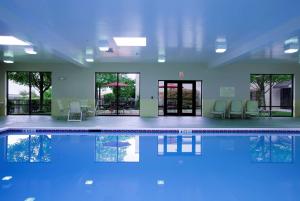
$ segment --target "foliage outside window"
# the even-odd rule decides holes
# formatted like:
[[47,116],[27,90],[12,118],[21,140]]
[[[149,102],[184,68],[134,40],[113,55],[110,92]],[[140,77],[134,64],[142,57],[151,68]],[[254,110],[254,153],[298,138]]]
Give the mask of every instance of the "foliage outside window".
[[7,75],[8,85],[7,83],[8,88],[7,93],[8,104],[7,113],[10,114],[50,114],[51,112],[52,83],[51,78],[51,72],[8,72]]
[[262,116],[275,116],[282,117],[286,116],[289,117],[293,116],[293,75],[287,74],[252,74],[250,77],[250,96],[251,100],[255,100],[258,101]]
[[95,94],[96,102],[96,115],[139,115],[140,104],[139,83],[139,73],[97,73],[95,78],[96,82],[96,90]]

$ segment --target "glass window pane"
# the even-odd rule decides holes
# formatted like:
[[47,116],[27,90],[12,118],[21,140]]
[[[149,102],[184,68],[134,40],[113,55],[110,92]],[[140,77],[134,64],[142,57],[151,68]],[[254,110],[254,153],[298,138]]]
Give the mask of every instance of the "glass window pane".
[[117,113],[117,84],[117,74],[115,73],[96,73],[96,115],[116,115]]
[[117,76],[119,76],[118,91],[119,92],[118,109],[119,115],[139,115],[139,103],[140,99],[139,88],[139,74],[135,73],[121,73]]
[[139,73],[96,73],[96,115],[139,115],[140,101],[140,93],[139,95],[140,78]]
[[10,114],[29,114],[29,73],[27,72],[9,72],[7,73],[8,79],[8,92],[7,90],[8,96],[8,104],[7,113]]
[[159,81],[159,100],[158,104],[159,110],[159,115],[164,115],[164,81]]
[[270,104],[270,75],[261,75],[253,74],[255,75],[251,75],[250,92],[250,96],[251,100],[255,100],[258,101],[259,106],[263,107],[271,105]]
[[193,112],[192,108],[193,110],[193,84],[191,83],[183,83],[182,86],[182,113],[191,113]]
[[200,81],[196,81],[196,115],[201,115],[202,113],[202,98],[201,100],[202,96],[202,82]]
[[39,72],[34,72],[30,73],[31,93],[31,113],[34,114],[50,114],[51,112],[51,100],[52,92],[51,77],[51,73]]
[[178,91],[178,84],[176,83],[167,83],[167,112],[170,113],[177,113],[178,111],[178,105],[177,107],[178,103],[177,101]]
[[293,75],[287,74],[273,74],[265,75],[253,74],[251,75],[250,94],[251,100],[257,100],[259,104],[261,112],[261,116],[288,117],[293,116]]
[[278,75],[272,75],[272,91],[271,95],[272,107],[272,116],[292,116],[293,98],[293,76],[291,75],[284,74],[280,74]]

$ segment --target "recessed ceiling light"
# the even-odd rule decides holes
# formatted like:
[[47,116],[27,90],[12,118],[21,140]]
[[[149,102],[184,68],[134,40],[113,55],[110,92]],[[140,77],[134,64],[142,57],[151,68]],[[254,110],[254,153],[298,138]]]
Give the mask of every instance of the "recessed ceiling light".
[[165,63],[166,61],[166,59],[164,55],[160,55],[158,58],[158,63]]
[[2,179],[2,181],[8,181],[12,179],[14,177],[10,176],[4,176]]
[[85,185],[92,185],[93,184],[93,180],[86,180],[85,183]]
[[29,47],[24,48],[25,53],[33,55],[37,54],[37,52],[34,48],[34,47],[31,46]]
[[289,54],[295,53],[299,51],[299,41],[297,37],[293,37],[289,39],[284,42],[284,53]]
[[219,37],[216,39],[215,46],[215,52],[218,53],[223,53],[227,51],[227,42],[225,37]]
[[14,62],[14,61],[10,59],[4,59],[3,62],[9,64],[15,63]]
[[102,52],[107,52],[109,49],[109,47],[99,47],[99,50]]
[[86,62],[90,63],[94,62],[94,59],[92,58],[86,58]]
[[298,49],[294,48],[290,49],[288,49],[284,51],[284,53],[289,54],[295,53],[298,52]]
[[147,45],[147,41],[146,37],[115,37],[113,38],[117,46],[126,46],[128,47],[133,46],[138,47],[142,47]]
[[0,45],[16,45],[25,46],[32,45],[28,42],[22,41],[22,40],[17,38],[13,36],[0,36]]
[[85,58],[86,62],[90,63],[93,62],[94,62],[94,52],[93,48],[86,48],[86,53]]
[[105,40],[100,40],[99,43],[99,50],[102,52],[107,52],[109,50],[109,46],[107,41]]
[[216,51],[216,53],[222,53],[226,52],[226,49],[224,48],[218,48],[214,51]]
[[14,63],[14,57],[12,56],[4,56],[3,61],[5,63],[10,64]]

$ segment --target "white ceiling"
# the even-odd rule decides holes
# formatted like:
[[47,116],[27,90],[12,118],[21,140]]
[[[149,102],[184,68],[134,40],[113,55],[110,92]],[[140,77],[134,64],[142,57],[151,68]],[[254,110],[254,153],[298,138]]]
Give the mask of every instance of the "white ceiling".
[[[74,0],[1,0],[0,11],[0,35],[14,35],[35,44],[38,48],[39,55],[26,55],[21,47],[15,49],[15,60],[28,62],[41,61],[49,61],[62,59],[85,67],[84,59],[85,47],[91,47],[95,49],[95,62],[157,62],[159,53],[165,53],[167,62],[204,62],[213,67],[242,58],[253,58],[282,59],[297,63],[299,59],[299,53],[288,55],[283,54],[283,42],[290,37],[299,36],[300,26],[300,0],[187,0],[183,1],[177,0],[88,0],[84,1]],[[111,38],[115,36],[147,36],[147,47],[134,48],[122,47],[117,47]],[[227,37],[228,49],[225,54],[215,54],[215,41],[217,37]],[[108,41],[114,52],[110,53],[100,53],[97,49],[97,42],[103,39]]]

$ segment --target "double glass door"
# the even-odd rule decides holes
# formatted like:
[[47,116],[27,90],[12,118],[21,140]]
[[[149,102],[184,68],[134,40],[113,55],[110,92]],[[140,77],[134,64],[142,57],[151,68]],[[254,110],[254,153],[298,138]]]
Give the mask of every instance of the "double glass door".
[[192,116],[196,115],[196,81],[165,81],[164,84],[164,115],[167,115],[172,116],[170,115],[179,116]]

